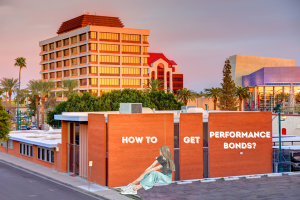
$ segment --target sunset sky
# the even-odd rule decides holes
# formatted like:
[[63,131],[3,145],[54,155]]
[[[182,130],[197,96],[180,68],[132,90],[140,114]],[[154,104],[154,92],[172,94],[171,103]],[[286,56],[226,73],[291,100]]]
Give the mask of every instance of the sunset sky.
[[21,56],[27,58],[27,69],[23,70],[21,80],[21,89],[25,88],[30,79],[41,79],[40,70],[39,41],[54,37],[62,22],[81,15],[86,11],[99,15],[120,17],[126,28],[150,29],[148,40],[150,44],[148,51],[164,53],[166,57],[175,61],[184,75],[184,87],[199,92],[205,88],[219,87],[222,80],[222,70],[225,59],[232,55],[238,54],[279,58],[295,59],[296,66],[300,66],[300,0],[294,0],[209,0],[123,0],[30,0],[0,0],[0,77],[18,78],[19,68],[14,67],[14,59]]

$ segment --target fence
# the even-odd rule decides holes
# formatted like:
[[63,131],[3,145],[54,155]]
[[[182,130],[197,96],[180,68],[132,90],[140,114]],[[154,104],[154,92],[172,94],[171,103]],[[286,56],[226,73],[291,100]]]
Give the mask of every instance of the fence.
[[[290,149],[282,149],[281,152],[281,161],[280,163],[279,154],[279,149],[273,149],[272,152],[272,157],[273,171],[274,173],[283,172],[291,172],[291,164],[292,166],[291,157],[291,153]],[[280,172],[280,168],[282,169]]]

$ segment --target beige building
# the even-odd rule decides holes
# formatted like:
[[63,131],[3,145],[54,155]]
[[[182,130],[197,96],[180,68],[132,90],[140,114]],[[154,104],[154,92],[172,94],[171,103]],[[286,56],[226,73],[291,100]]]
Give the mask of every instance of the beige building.
[[268,57],[251,56],[245,55],[237,55],[229,56],[229,60],[232,67],[232,78],[234,79],[236,86],[242,86],[242,76],[248,75],[264,67],[278,67],[295,66],[295,61],[296,60],[292,59],[272,58]]

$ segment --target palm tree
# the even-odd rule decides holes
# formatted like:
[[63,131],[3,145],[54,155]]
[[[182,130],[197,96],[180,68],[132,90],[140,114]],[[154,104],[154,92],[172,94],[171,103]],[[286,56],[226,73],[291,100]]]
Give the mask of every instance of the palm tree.
[[16,66],[20,67],[19,74],[19,91],[20,89],[21,74],[21,69],[24,68],[28,67],[26,65],[26,58],[22,57],[19,57],[14,60],[16,61],[14,65],[15,66]]
[[149,80],[147,80],[148,82],[147,86],[146,84],[147,88],[145,90],[148,92],[159,91],[161,87],[162,88],[164,86],[163,84],[163,80],[153,79]]
[[37,89],[39,94],[40,94],[41,98],[42,110],[42,124],[44,124],[44,120],[45,106],[45,100],[48,95],[53,87],[54,87],[54,82],[50,80],[48,81],[46,81],[38,80],[36,84]]
[[239,109],[240,111],[244,110],[242,108],[242,101],[246,99],[250,99],[251,97],[250,93],[248,92],[248,88],[246,87],[238,86],[236,89],[235,95],[239,98]]
[[2,97],[1,96],[4,92],[4,91],[1,87],[0,89],[0,101],[2,101]]
[[214,106],[214,110],[216,110],[217,103],[220,93],[221,89],[217,87],[214,88],[213,86],[212,88],[206,89],[204,89],[205,97],[208,98],[213,98]]
[[0,81],[0,85],[5,88],[8,93],[9,99],[9,109],[11,112],[11,98],[13,92],[14,94],[15,84],[19,83],[18,82],[18,79],[10,78],[12,79],[6,78],[2,78]]
[[80,85],[79,84],[78,80],[70,79],[62,79],[62,83],[63,91],[58,92],[57,94],[60,95],[62,93],[63,93],[64,97],[70,97],[68,96],[74,93],[77,93],[78,92],[78,88],[76,88]]
[[35,96],[36,102],[35,101],[36,105],[37,121],[37,128],[39,128],[39,111],[38,107],[39,97],[38,84],[38,80],[30,80],[28,84],[27,85],[29,91],[30,89],[31,94],[30,94],[32,97],[33,100]]
[[177,95],[177,99],[180,101],[182,101],[185,105],[186,107],[189,100],[190,101],[191,99],[191,101],[195,100],[195,98],[197,95],[197,93],[193,92],[195,91],[189,90],[186,88],[182,88],[184,89],[179,89],[176,91]]

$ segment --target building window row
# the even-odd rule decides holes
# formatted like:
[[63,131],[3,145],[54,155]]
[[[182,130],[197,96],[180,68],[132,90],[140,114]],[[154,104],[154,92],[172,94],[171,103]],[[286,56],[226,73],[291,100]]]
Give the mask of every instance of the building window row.
[[119,75],[119,67],[100,67],[100,74],[114,74]]
[[20,146],[19,153],[23,155],[30,156],[28,157],[33,157],[33,146],[31,144],[21,143],[20,141]]
[[[61,40],[44,45],[42,45],[41,50],[42,52],[51,51],[55,49],[56,48],[67,46],[71,44],[75,44],[79,41],[80,42],[86,41],[88,35],[88,39],[93,39],[97,40],[97,32],[87,32],[89,33],[85,33]],[[120,35],[119,33],[99,32],[99,40],[114,41],[120,41]],[[129,42],[141,42],[141,35],[135,34],[121,34],[122,36],[122,41]],[[148,43],[147,40],[148,35],[143,35],[142,40],[144,43]]]
[[99,44],[99,47],[100,51],[106,51],[115,52],[119,52],[119,45],[105,44]]
[[120,79],[114,79],[104,78],[100,78],[100,85],[120,85]]
[[135,75],[140,75],[141,73],[141,69],[139,68],[122,68],[122,74]]
[[37,154],[38,154],[37,157],[39,160],[47,161],[46,162],[54,163],[54,149],[50,149],[38,146],[37,150],[38,151]]

